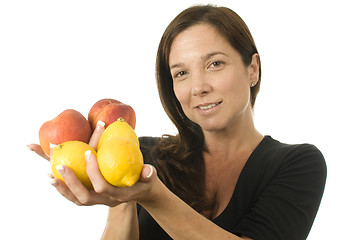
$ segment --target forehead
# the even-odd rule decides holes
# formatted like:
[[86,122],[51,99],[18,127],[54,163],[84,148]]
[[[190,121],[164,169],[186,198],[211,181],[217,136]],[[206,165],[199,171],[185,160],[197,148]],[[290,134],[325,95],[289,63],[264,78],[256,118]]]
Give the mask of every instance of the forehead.
[[172,62],[182,60],[182,57],[186,57],[188,55],[203,54],[207,54],[210,52],[224,52],[236,52],[233,48],[229,43],[226,38],[222,36],[220,32],[214,27],[208,24],[198,24],[188,28],[182,32],[177,35],[172,44],[170,49],[169,62],[171,66]]

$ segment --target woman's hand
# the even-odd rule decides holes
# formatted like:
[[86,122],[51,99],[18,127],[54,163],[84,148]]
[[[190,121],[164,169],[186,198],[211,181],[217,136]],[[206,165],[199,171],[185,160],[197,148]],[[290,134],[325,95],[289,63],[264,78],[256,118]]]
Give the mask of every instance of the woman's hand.
[[[148,193],[152,187],[152,183],[156,180],[156,172],[154,167],[147,164],[143,167],[139,181],[131,187],[121,188],[115,187],[111,185],[105,180],[100,172],[96,157],[90,152],[85,152],[85,158],[87,162],[87,173],[92,183],[94,189],[92,190],[87,189],[76,177],[73,171],[69,168],[65,166],[57,166],[58,172],[62,175],[64,182],[59,179],[55,179],[52,174],[49,175],[51,184],[56,187],[59,193],[63,195],[64,197],[78,205],[87,205],[104,204],[113,207],[121,203],[137,200],[147,201],[152,196]],[[92,148],[96,150],[99,139],[104,130],[104,122],[99,121],[96,128],[93,133],[89,143]],[[43,151],[39,145],[35,144],[31,144],[27,147],[49,161],[49,158]]]
[[[30,149],[29,150],[33,151],[43,158],[49,161],[50,161],[49,155],[48,157],[43,150],[40,145],[36,144],[30,144],[26,146]],[[52,151],[52,148],[50,148],[50,151]]]
[[116,206],[121,203],[132,201],[146,201],[151,198],[152,194],[149,194],[156,177],[155,169],[150,165],[144,165],[139,181],[137,183],[130,187],[121,188],[110,185],[102,176],[99,169],[97,159],[93,154],[86,152],[87,168],[87,173],[92,183],[94,189],[92,190],[87,189],[76,177],[72,170],[70,168],[63,166],[58,166],[57,169],[64,179],[64,182],[58,179],[53,179],[53,185],[64,197],[78,205],[88,205],[103,204],[112,207]]

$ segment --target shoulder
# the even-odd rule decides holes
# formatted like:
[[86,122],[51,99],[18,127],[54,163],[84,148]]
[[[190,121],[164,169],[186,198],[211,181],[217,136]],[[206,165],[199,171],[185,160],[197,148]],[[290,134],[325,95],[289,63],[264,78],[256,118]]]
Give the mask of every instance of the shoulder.
[[[299,144],[285,144],[267,136],[253,153],[250,160],[246,165],[247,169],[244,174],[244,179],[240,182],[241,186],[248,186],[249,191],[248,195],[252,196],[249,202],[250,212],[244,216],[242,222],[242,230],[243,234],[258,239],[305,239],[311,227],[317,212],[324,190],[326,178],[326,167],[325,160],[321,152],[316,146],[307,143]],[[264,224],[260,225],[261,220]]]
[[248,182],[251,181],[257,191],[258,195],[262,193],[272,183],[282,185],[294,186],[301,185],[308,185],[312,188],[318,188],[322,193],[326,181],[327,169],[324,157],[321,152],[316,146],[307,143],[299,144],[289,144],[283,143],[274,139],[267,135],[253,153],[245,166],[243,179],[244,177]]
[[[268,158],[264,157],[268,161],[267,165],[269,173],[269,179],[270,186],[277,188],[287,187],[289,190],[294,189],[293,193],[297,192],[301,189],[309,191],[308,195],[312,195],[312,191],[316,199],[320,199],[323,193],[326,181],[327,171],[326,163],[323,155],[319,149],[315,145],[307,143],[297,144],[286,144],[270,138],[269,141],[268,146],[262,154],[270,155]],[[297,193],[293,195],[300,197]],[[288,193],[291,194],[292,190]]]
[[257,161],[263,161],[267,165],[275,165],[281,168],[286,168],[292,166],[296,166],[308,168],[312,166],[325,170],[326,170],[326,165],[324,157],[320,150],[316,146],[312,144],[307,143],[297,144],[291,144],[283,143],[267,135],[261,144],[263,144],[258,151],[255,157],[260,159]]

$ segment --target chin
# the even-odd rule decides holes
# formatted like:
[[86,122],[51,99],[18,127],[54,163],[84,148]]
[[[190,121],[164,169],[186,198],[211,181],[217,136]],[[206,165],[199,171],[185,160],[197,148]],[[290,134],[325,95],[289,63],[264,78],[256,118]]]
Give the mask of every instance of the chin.
[[224,124],[218,121],[209,121],[205,122],[197,123],[199,124],[203,131],[211,132],[215,132],[224,130],[225,128]]

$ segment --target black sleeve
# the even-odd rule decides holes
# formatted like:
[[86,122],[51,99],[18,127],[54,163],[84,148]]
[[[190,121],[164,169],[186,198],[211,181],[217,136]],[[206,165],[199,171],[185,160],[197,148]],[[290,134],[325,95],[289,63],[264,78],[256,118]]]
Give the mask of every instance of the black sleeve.
[[[139,240],[144,240],[142,239],[151,240],[172,240],[168,235],[158,224],[147,211],[138,204],[137,203],[137,208],[139,227]],[[160,140],[160,137],[139,137],[140,147],[143,157],[144,163],[153,165],[157,154],[153,151],[155,147]]]
[[326,166],[324,158],[320,151],[312,145],[304,144],[294,149],[286,154],[275,174],[257,199],[249,213],[243,219],[241,223],[237,226],[240,234],[257,240],[291,240],[306,239],[315,218],[323,194],[326,178]]
[[[138,138],[140,146],[140,149],[142,153],[143,157],[143,162],[149,164],[151,161],[151,152],[156,142],[155,138],[151,137],[143,136]],[[141,207],[138,203],[137,205],[137,209],[138,215],[141,208]]]

